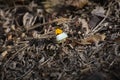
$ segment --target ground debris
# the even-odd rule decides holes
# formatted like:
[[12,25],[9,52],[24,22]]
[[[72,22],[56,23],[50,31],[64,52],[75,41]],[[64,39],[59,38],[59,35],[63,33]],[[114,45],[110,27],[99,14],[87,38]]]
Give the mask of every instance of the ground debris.
[[[61,0],[32,0],[34,1],[28,0],[12,0],[10,3],[6,1],[0,1],[0,80],[99,80],[120,80],[120,51],[120,11],[120,2],[117,0],[106,0],[106,2],[102,0],[65,0],[67,1]],[[57,42],[56,37],[59,34],[64,33],[68,34],[65,40],[60,43]],[[61,30],[56,34],[56,29]]]

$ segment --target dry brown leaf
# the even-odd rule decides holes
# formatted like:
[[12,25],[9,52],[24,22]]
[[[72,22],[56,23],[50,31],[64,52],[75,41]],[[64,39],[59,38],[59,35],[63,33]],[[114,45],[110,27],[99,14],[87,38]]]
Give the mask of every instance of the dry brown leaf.
[[81,74],[84,74],[90,72],[91,68],[87,67],[89,68],[86,68],[81,70]]
[[86,38],[81,40],[81,43],[84,44],[89,44],[93,43],[97,44],[101,41],[104,41],[105,37],[106,38],[105,34],[94,34],[96,35],[92,35]]
[[22,33],[21,36],[23,38],[27,35],[24,33]]
[[56,22],[62,21],[62,22],[70,19],[62,17],[60,18],[52,20]]
[[120,44],[120,35],[119,37],[114,39],[114,43],[115,42],[119,44]]
[[105,17],[105,9],[102,7],[98,6],[94,9],[93,10],[91,13],[94,15],[101,16],[101,17]]
[[88,0],[45,0],[47,1],[43,2],[43,5],[46,11],[49,13],[53,12],[55,9],[59,9],[57,8],[64,6],[62,5],[69,6],[73,6],[77,8],[82,8],[86,5],[88,4]]
[[67,43],[70,43],[73,47],[77,45],[86,45],[90,44],[95,43],[96,46],[98,46],[98,44],[100,41],[104,41],[106,37],[106,35],[105,34],[101,34],[97,33],[98,34],[92,35],[90,36],[80,40],[75,39],[67,38]]
[[15,31],[15,25],[13,25],[12,24],[11,29]]
[[3,51],[1,54],[2,58],[3,58],[9,53],[7,51]]
[[61,17],[62,18],[59,18],[52,21],[57,22],[57,25],[59,25],[66,22],[66,21],[71,20],[69,18],[65,18]]
[[86,31],[85,34],[88,34],[90,31],[88,24],[88,22],[84,19],[79,18],[79,21],[82,25],[83,30],[85,27]]
[[8,40],[11,40],[12,39],[12,35],[10,35],[12,34],[8,35]]
[[69,5],[71,5],[78,8],[83,8],[87,3],[88,5],[88,0],[76,0],[72,1],[73,2]]
[[53,12],[57,5],[58,6],[62,4],[60,1],[61,0],[47,0],[43,2],[42,2],[44,7],[46,11],[46,12],[51,13]]
[[30,26],[33,26],[35,22],[36,18],[36,17],[31,14],[32,13],[26,12],[23,17],[23,26],[28,30],[29,27],[30,29]]

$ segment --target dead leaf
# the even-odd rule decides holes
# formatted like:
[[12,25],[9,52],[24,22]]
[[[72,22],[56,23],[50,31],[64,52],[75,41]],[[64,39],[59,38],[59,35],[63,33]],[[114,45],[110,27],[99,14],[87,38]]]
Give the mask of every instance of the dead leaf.
[[103,9],[105,8],[98,6],[94,9],[93,10],[91,13],[94,15],[102,17],[105,17],[105,11],[107,11]]
[[0,11],[0,17],[5,18],[5,13],[1,8]]
[[1,54],[2,58],[3,58],[9,53],[7,51],[3,51]]
[[86,38],[81,40],[81,43],[84,44],[92,44],[93,43],[97,44],[101,41],[104,41],[105,37],[106,38],[105,34],[101,34],[97,33],[99,34],[92,35],[88,37],[86,37]]
[[21,36],[23,38],[27,35],[24,33],[22,33]]
[[59,25],[63,23],[67,23],[65,22],[71,20],[68,18],[60,17],[62,18],[55,19],[52,21],[57,22],[57,25]]
[[23,16],[23,24],[26,29],[27,29],[34,25],[36,18],[37,17],[35,17],[31,14],[28,12],[24,14],[26,15]]
[[101,18],[97,17],[99,16],[93,15],[90,17],[89,24],[90,28],[94,28],[101,20]]
[[85,34],[88,34],[90,31],[88,24],[88,22],[84,19],[79,18],[79,23],[83,24],[82,25],[83,30],[85,27],[86,30]]
[[15,31],[15,25],[11,25],[11,29]]
[[33,0],[28,6],[30,6],[27,8],[31,11],[33,11],[33,7],[34,8],[38,6]]
[[62,1],[58,0],[47,0],[41,3],[43,4],[43,5],[46,11],[46,12],[51,13],[53,12],[56,7],[62,5],[60,4],[64,4],[60,2]]
[[11,40],[12,39],[12,35],[10,35],[12,34],[8,35],[8,40]]
[[[73,2],[69,5],[79,8],[83,8],[87,3],[88,5],[88,0],[76,0],[72,1]],[[69,1],[70,1],[71,0],[69,0]]]
[[119,44],[120,44],[120,35],[119,37],[114,39],[113,41]]
[[10,28],[9,27],[4,30],[6,32],[4,33],[9,33],[10,32]]
[[50,13],[54,11],[54,10],[59,8],[63,6],[63,5],[68,6],[73,6],[77,8],[82,8],[86,5],[88,4],[88,0],[47,0],[43,2],[42,2],[45,9],[48,13]]

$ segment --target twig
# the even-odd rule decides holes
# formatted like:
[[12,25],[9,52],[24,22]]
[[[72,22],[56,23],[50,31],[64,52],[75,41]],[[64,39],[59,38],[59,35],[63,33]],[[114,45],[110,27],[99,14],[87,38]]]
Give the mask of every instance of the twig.
[[25,40],[36,39],[42,39],[51,38],[55,36],[54,31],[51,31],[45,34],[40,35],[42,34],[40,34],[36,37],[29,37],[25,38]]
[[109,69],[112,67],[115,62],[116,59],[114,59],[109,65]]
[[[55,20],[41,24],[42,23],[37,23],[39,24],[34,25],[27,29],[28,31],[39,27],[42,26],[50,24],[61,21],[63,21],[62,19],[55,19]],[[64,21],[69,21],[68,20],[70,19],[66,19],[66,20],[64,18]]]
[[97,32],[105,26],[98,27],[106,20],[107,16],[108,17],[110,10],[110,8],[109,8],[106,14],[106,15],[102,21],[92,30],[93,34]]
[[17,77],[17,80],[23,80],[27,75],[32,73],[33,70],[32,70],[35,66],[35,64],[33,64],[33,66],[24,74],[20,77]]
[[42,63],[40,64],[39,62],[40,65],[39,66],[41,67],[50,61],[54,59],[53,58],[57,55],[55,54],[57,53],[53,54],[53,56],[52,56]]
[[[22,76],[17,78],[17,79],[21,80],[25,78],[28,74],[32,73],[34,67],[39,64],[39,62],[35,64]],[[46,64],[50,61],[53,60],[53,59],[56,54],[53,55],[53,56],[49,58],[44,62],[40,64],[40,68],[41,67]]]
[[5,67],[8,62],[14,58],[17,54],[28,46],[29,45],[25,45],[24,47],[20,49],[7,60],[3,66],[3,69]]
[[106,19],[108,16],[110,11],[110,7],[112,3],[113,2],[111,2],[108,9],[104,18],[92,31],[90,32],[93,34],[97,32],[102,28],[103,28],[103,26],[99,27]]

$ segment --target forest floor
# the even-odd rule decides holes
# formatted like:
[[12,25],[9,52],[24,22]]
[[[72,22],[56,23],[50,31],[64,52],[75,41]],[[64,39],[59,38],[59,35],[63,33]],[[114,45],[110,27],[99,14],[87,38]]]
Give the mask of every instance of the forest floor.
[[[23,0],[18,0],[9,2],[5,1],[0,1],[0,80],[120,80],[120,0],[74,0],[70,0],[59,2],[63,0],[54,0],[42,1],[36,0],[32,1],[28,0],[28,2]],[[56,36],[57,36],[63,33],[67,34],[67,38],[61,40],[57,40]]]

